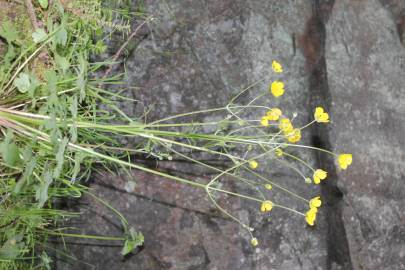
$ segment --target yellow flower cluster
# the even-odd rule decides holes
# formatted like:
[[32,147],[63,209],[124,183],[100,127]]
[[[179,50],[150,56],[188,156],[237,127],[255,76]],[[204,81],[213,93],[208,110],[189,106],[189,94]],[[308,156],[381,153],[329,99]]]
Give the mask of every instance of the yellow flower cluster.
[[301,140],[301,130],[297,128],[294,128],[292,132],[286,135],[287,136],[287,140],[292,143],[295,143]]
[[284,132],[284,134],[287,134],[293,131],[294,128],[291,122],[288,118],[284,118],[279,121],[279,126],[278,126],[280,130]]
[[301,130],[298,128],[294,128],[291,122],[288,118],[284,118],[279,121],[279,128],[284,134],[289,142],[294,143],[300,141],[301,137]]
[[280,117],[282,115],[282,111],[278,108],[273,108],[266,112],[266,115],[262,117],[260,122],[262,126],[263,126],[267,127],[269,125],[269,121],[277,121]]
[[[270,86],[270,92],[276,97],[282,96],[284,93],[284,83],[280,81],[274,81]],[[282,65],[278,62],[277,61],[273,61],[272,64],[272,68],[275,73],[282,73],[283,71]]]
[[306,212],[305,217],[307,224],[311,226],[314,226],[315,223],[318,210],[322,203],[320,198],[319,196],[311,199],[309,203],[310,209]]

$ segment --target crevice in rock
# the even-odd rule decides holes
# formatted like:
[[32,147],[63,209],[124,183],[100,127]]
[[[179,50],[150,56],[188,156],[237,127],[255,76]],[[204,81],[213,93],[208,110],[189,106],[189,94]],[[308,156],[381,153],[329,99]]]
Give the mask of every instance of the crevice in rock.
[[[331,101],[332,103],[328,82],[327,69],[325,55],[325,51],[326,31],[325,26],[328,20],[334,5],[335,0],[312,0],[313,12],[312,17],[308,20],[305,33],[299,40],[299,44],[306,58],[309,75],[310,101],[309,107],[314,109],[317,105],[324,107],[326,111],[330,111]],[[326,215],[327,227],[327,269],[353,269],[350,257],[350,252],[344,225],[342,218],[342,201],[343,194],[337,186],[337,177],[334,158],[319,152],[317,154],[317,166],[328,171],[328,178],[327,183],[321,186],[321,194],[325,201],[325,205],[322,212]],[[327,149],[332,149],[331,145],[328,127],[324,125],[314,125],[312,129],[312,142],[314,146]]]
[[394,23],[395,23],[398,36],[403,46],[405,46],[405,5],[403,1],[404,0],[379,0],[382,6],[390,12],[393,18]]

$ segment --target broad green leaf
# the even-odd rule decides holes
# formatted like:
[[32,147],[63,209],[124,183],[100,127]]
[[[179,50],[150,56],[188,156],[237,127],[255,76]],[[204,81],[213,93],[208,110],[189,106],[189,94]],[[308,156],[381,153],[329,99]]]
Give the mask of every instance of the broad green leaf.
[[18,92],[24,93],[28,91],[31,85],[30,78],[28,74],[26,73],[20,73],[19,77],[15,79],[14,84],[17,88],[20,91]]
[[43,30],[45,29],[39,28],[32,34],[32,36],[34,43],[39,43],[43,41],[47,38],[47,33]]
[[0,36],[7,40],[7,41],[9,44],[14,41],[18,38],[18,33],[13,24],[8,21],[5,21],[0,28]]
[[129,234],[124,244],[124,246],[122,250],[121,249],[121,254],[124,256],[128,254],[133,251],[136,247],[141,246],[143,245],[144,241],[144,237],[142,233],[140,232],[136,232],[134,228],[131,227],[129,231]]
[[40,5],[43,9],[47,9],[48,7],[48,0],[38,0],[38,1]]

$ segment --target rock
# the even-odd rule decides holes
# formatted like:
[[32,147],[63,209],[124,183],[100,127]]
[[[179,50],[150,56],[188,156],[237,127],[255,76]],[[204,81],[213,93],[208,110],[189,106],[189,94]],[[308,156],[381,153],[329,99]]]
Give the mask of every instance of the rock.
[[405,1],[350,1],[336,1],[326,27],[326,59],[330,92],[332,101],[331,112],[334,120],[331,126],[331,141],[336,152],[352,152],[354,157],[353,166],[347,171],[339,171],[338,185],[344,194],[343,217],[349,245],[352,264],[354,269],[405,269],[405,223],[403,207],[405,200],[405,189],[404,182],[405,168],[403,164],[405,149],[405,125],[403,120],[405,116],[405,50],[400,38],[396,18],[405,11]]

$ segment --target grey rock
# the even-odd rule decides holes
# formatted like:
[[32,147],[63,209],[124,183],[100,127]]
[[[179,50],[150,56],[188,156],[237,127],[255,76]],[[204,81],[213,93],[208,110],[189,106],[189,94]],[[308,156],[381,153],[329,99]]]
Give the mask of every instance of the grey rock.
[[404,176],[405,172],[404,160],[405,140],[402,135],[405,131],[404,119],[405,115],[405,51],[397,30],[396,17],[405,11],[405,2],[401,1],[336,1],[332,14],[327,24],[326,59],[330,92],[332,101],[331,112],[335,120],[331,126],[331,142],[337,152],[351,151],[354,157],[353,166],[347,171],[338,171],[338,185],[344,193],[343,218],[348,240],[352,262],[354,269],[405,269],[405,226],[403,209],[405,194]]

